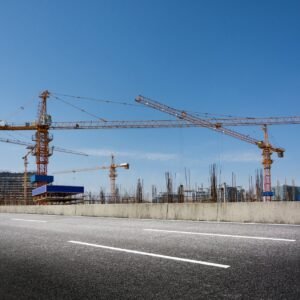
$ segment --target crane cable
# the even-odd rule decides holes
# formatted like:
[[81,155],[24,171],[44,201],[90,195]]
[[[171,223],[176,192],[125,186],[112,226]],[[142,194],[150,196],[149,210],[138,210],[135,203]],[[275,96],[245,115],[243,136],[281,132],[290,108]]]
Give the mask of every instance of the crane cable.
[[219,114],[204,112],[187,111],[185,112],[190,113],[202,118],[209,119],[219,119],[226,118],[224,119],[233,118],[242,118],[253,119],[255,118],[249,117],[244,117],[232,115],[223,114]]
[[106,122],[108,121],[104,119],[83,109],[82,108],[70,103],[67,101],[57,96],[54,96],[52,93],[52,98],[53,98],[66,104],[76,109],[93,117],[104,122]]
[[88,100],[92,101],[105,103],[110,104],[115,104],[129,106],[139,107],[142,108],[142,106],[138,104],[131,103],[120,101],[114,101],[110,100],[100,99],[89,97],[77,96],[65,94],[53,92],[51,92],[52,95],[56,95],[61,96],[72,98],[80,100]]
[[22,112],[31,104],[36,101],[35,99],[31,99],[27,101],[22,105],[20,106],[15,110],[8,115],[6,115],[8,116],[4,119],[9,120]]
[[[144,108],[144,107],[138,104],[125,102],[126,101],[117,101],[101,99],[91,97],[77,96],[62,93],[52,92],[50,94],[55,95],[62,96],[79,100],[87,100],[91,101],[104,103],[109,104],[113,104],[129,106]],[[205,118],[211,119],[214,118],[219,119],[219,117],[230,118],[238,118],[239,116],[230,115],[224,114],[217,114],[205,112],[199,112],[184,110],[185,111],[189,113],[192,113],[200,117]],[[253,119],[250,117],[245,117],[248,118]]]

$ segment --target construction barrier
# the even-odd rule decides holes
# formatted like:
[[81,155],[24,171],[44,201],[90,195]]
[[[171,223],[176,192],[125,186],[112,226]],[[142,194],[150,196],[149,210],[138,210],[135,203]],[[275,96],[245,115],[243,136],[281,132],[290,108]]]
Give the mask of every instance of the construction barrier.
[[0,206],[0,213],[17,213],[40,214],[75,216],[108,217],[130,218],[153,219],[178,220],[207,221],[242,222],[265,223],[269,223],[300,224],[300,202],[296,201],[290,202],[285,201],[279,202],[249,202],[227,203],[171,203],[153,204],[149,203],[135,204],[100,204],[58,205],[43,205],[21,206]]

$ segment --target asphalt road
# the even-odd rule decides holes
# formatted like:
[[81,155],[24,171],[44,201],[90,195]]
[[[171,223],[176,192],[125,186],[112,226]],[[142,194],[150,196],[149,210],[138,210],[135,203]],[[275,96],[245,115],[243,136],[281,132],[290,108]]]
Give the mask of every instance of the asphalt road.
[[11,214],[0,214],[0,299],[225,299],[300,299],[300,226],[201,222],[120,219]]

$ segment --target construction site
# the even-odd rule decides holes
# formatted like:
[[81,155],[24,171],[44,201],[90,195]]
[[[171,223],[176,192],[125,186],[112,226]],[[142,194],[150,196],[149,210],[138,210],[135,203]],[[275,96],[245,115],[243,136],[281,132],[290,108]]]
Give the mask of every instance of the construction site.
[[1,1],[0,16],[1,45],[0,50],[0,300],[207,300],[284,300],[300,300],[300,142],[299,138],[300,126],[300,0],[264,0],[254,1],[228,0],[75,0],[28,0],[24,1]]
[[[293,180],[290,184],[272,184],[271,178],[272,155],[276,153],[279,158],[283,158],[285,149],[281,147],[275,147],[269,142],[268,126],[279,125],[300,124],[300,116],[257,118],[201,118],[195,114],[173,108],[161,103],[142,96],[137,96],[135,100],[137,104],[142,105],[175,117],[173,120],[159,120],[109,121],[103,119],[95,121],[54,122],[47,110],[47,102],[51,97],[83,111],[83,109],[69,102],[65,98],[86,98],[77,96],[65,95],[44,91],[39,95],[38,120],[17,124],[1,121],[0,131],[34,131],[32,142],[22,141],[17,139],[1,138],[0,142],[15,144],[26,147],[27,151],[23,157],[24,163],[24,173],[16,173],[4,172],[0,173],[0,205],[62,204],[83,204],[153,203],[220,202],[287,201],[300,201],[300,189]],[[176,186],[173,183],[172,172],[165,171],[165,190],[158,191],[156,184],[152,185],[151,195],[145,193],[143,179],[139,177],[131,193],[122,193],[116,182],[118,167],[127,170],[126,174],[130,173],[130,163],[116,163],[114,153],[110,157],[110,165],[58,171],[49,176],[48,171],[49,159],[56,151],[79,156],[88,156],[88,154],[50,145],[53,139],[52,130],[91,130],[118,129],[175,128],[193,128],[202,127],[255,146],[262,152],[262,169],[257,169],[255,176],[249,176],[249,182],[248,187],[238,186],[236,182],[236,174],[232,173],[231,184],[222,183],[218,175],[218,166],[212,162],[208,173],[209,183],[207,187],[200,183],[192,187],[188,179]],[[84,186],[54,185],[54,176],[62,174],[96,171],[99,170],[109,170],[110,192],[106,194],[103,187],[99,187],[100,192],[96,194],[89,191],[85,191]],[[239,126],[257,126],[263,128],[263,140],[258,140],[235,130]],[[34,156],[36,161],[36,171],[28,171],[28,156]],[[129,105],[129,103],[117,103],[123,105]],[[105,100],[115,104],[116,102]]]

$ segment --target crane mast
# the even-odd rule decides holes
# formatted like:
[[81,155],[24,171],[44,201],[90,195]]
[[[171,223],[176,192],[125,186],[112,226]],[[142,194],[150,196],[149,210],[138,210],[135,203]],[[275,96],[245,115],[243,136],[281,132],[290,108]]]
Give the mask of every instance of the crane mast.
[[263,181],[264,189],[264,200],[269,202],[272,198],[273,192],[272,194],[271,177],[271,166],[273,162],[272,158],[271,160],[272,151],[270,146],[268,134],[267,125],[264,125],[262,128],[264,132],[264,146],[262,149],[262,157],[263,157],[262,161],[264,172],[264,183]]
[[115,162],[114,157],[114,155],[111,155],[111,163],[109,171],[109,175],[111,188],[111,197],[112,197],[111,201],[114,203],[116,203],[116,184],[116,179],[117,175]]
[[29,203],[26,202],[28,201],[27,192],[28,188],[27,190],[28,173],[28,157],[31,153],[32,154],[34,148],[31,148],[22,158],[24,161],[24,197],[25,205]]
[[[41,100],[39,104],[38,115],[38,120],[37,124],[36,133],[33,139],[36,143],[35,151],[33,153],[36,157],[37,171],[37,175],[47,175],[47,168],[49,160],[49,156],[51,156],[53,151],[49,148],[49,144],[53,139],[52,135],[49,134],[49,127],[51,123],[51,116],[47,114],[47,100],[51,94],[47,91],[42,92],[39,97]],[[39,185],[43,185],[44,183],[40,181]]]

